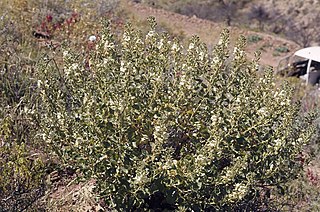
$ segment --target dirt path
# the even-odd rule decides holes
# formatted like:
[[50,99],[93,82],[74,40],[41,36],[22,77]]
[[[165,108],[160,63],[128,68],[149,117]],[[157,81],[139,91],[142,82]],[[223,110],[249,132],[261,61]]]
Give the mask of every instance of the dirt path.
[[231,33],[231,43],[234,43],[238,36],[241,34],[247,37],[257,37],[262,39],[255,42],[249,42],[247,48],[248,57],[252,58],[256,50],[262,51],[260,64],[276,67],[280,59],[287,55],[292,53],[300,47],[293,42],[288,40],[267,34],[250,31],[244,29],[240,29],[236,27],[227,27],[223,24],[201,19],[194,16],[190,17],[160,9],[156,9],[126,0],[122,1],[123,6],[133,19],[140,21],[145,21],[150,16],[154,16],[159,24],[163,25],[169,29],[173,33],[177,35],[182,35],[186,37],[190,37],[195,34],[199,36],[203,42],[207,43],[209,46],[217,43],[220,33],[224,28],[228,28]]

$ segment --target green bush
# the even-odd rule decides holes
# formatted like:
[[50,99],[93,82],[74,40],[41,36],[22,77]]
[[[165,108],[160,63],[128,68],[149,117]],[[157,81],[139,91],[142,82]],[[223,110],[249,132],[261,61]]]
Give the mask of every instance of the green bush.
[[312,117],[298,117],[299,105],[292,102],[292,90],[286,83],[280,87],[274,86],[272,70],[266,70],[262,77],[258,75],[258,57],[251,61],[247,60],[244,50],[246,40],[241,35],[231,55],[229,49],[229,34],[227,30],[223,31],[219,42],[210,53],[196,36],[190,40],[189,46],[185,48],[175,39],[171,40],[167,34],[156,33],[154,20],[150,18],[151,28],[146,36],[128,24],[121,39],[117,39],[110,31],[107,23],[90,56],[73,53],[70,49],[63,52],[64,67],[59,69],[55,64],[54,59],[46,58],[38,69],[41,74],[39,82],[43,104],[41,136],[68,167],[74,169],[84,177],[96,179],[97,190],[108,206],[120,210],[164,209],[195,210],[212,210],[255,209],[262,206],[262,200],[268,201],[270,189],[278,187],[281,191],[284,184],[297,176],[302,167],[298,157],[303,145],[309,141],[313,132]]
[[258,35],[254,34],[255,35],[250,35],[247,37],[247,41],[250,43],[256,43],[262,40],[262,37]]
[[275,47],[275,51],[281,53],[288,53],[289,51],[288,47],[286,46],[280,46],[276,48]]

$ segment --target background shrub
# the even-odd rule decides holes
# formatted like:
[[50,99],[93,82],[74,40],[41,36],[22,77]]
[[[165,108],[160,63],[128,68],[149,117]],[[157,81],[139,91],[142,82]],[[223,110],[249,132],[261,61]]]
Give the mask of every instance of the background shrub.
[[156,32],[156,23],[151,18],[149,31],[146,36],[128,24],[120,40],[112,34],[107,23],[88,60],[83,54],[75,53],[68,49],[63,50],[64,68],[55,65],[54,59],[46,58],[39,67],[39,85],[43,103],[41,129],[41,136],[68,167],[73,169],[83,177],[96,179],[97,190],[110,208],[122,210],[147,209],[192,210],[255,209],[268,206],[263,204],[271,200],[270,189],[277,188],[283,192],[285,183],[296,177],[303,166],[299,157],[303,145],[309,141],[313,131],[312,116],[300,117],[298,104],[292,102],[292,90],[286,82],[280,87],[274,86],[272,70],[266,70],[263,76],[258,75],[258,57],[251,61],[247,60],[244,50],[245,39],[240,37],[232,52],[229,49],[229,34],[226,30],[222,32],[220,40],[211,53],[196,36],[191,39],[186,49],[175,39],[171,40],[167,34]]

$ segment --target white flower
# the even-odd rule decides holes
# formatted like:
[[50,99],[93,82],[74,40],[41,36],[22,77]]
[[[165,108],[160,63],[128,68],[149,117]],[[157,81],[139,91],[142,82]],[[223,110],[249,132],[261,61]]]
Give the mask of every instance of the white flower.
[[144,141],[148,141],[149,139],[148,135],[143,134],[141,138],[141,142],[143,143]]
[[189,46],[189,50],[195,49],[194,48],[194,43],[190,43]]
[[73,63],[71,66],[72,71],[73,70],[76,70],[78,68],[78,64],[77,63]]
[[242,183],[239,183],[235,184],[235,187],[232,193],[227,196],[229,197],[231,201],[234,200],[241,200],[246,194],[248,189],[247,186]]
[[69,53],[66,49],[63,53],[63,57],[67,57]]
[[155,33],[152,29],[151,31],[149,31],[146,37],[149,38],[153,37]]
[[141,40],[140,38],[136,40],[136,44],[144,45],[142,44],[144,44],[142,40],[142,38]]
[[217,122],[218,118],[216,115],[215,115],[211,116],[212,125],[213,124],[215,124]]
[[275,143],[274,146],[274,152],[276,153],[282,148],[283,144],[282,140],[278,139],[277,139],[273,142]]
[[165,39],[161,39],[158,45],[158,49],[161,49],[163,47],[164,43],[163,44],[164,40]]
[[160,125],[154,127],[154,131],[153,135],[155,140],[160,143],[162,143],[165,139],[166,141],[167,135],[166,129],[162,126],[158,126]]
[[179,46],[175,43],[174,42],[171,49],[174,51],[179,51],[180,50]]
[[180,78],[179,86],[180,85],[182,86],[185,85],[186,82],[185,75],[182,75]]
[[199,54],[199,58],[202,62],[204,60],[205,54],[202,50]]
[[267,108],[263,107],[261,108],[256,112],[260,115],[264,115],[268,114]]
[[58,119],[61,119],[62,115],[59,111],[56,115]]
[[234,47],[234,51],[233,52],[234,54],[238,52],[239,50],[239,48],[238,47]]
[[155,130],[156,132],[160,132],[161,128],[160,126],[155,126]]
[[91,42],[95,42],[96,40],[96,36],[92,35],[89,37],[89,41]]
[[42,83],[41,79],[40,81],[39,79],[37,82],[37,86],[39,89]]
[[214,58],[213,56],[212,62],[213,64],[217,64],[221,62],[220,61],[219,57],[215,56]]
[[123,40],[126,42],[130,41],[131,38],[130,37],[127,33],[124,33],[123,36]]
[[109,49],[113,49],[114,47],[114,43],[109,43],[107,40],[104,44],[104,50],[107,51]]
[[125,72],[126,70],[125,64],[122,60],[121,63],[120,72]]

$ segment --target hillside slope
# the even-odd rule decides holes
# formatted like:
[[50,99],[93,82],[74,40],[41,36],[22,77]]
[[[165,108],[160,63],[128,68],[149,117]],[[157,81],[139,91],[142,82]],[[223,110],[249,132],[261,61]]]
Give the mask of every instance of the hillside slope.
[[122,2],[123,8],[126,8],[126,12],[135,20],[140,21],[146,20],[148,16],[153,16],[157,19],[158,23],[165,26],[173,33],[177,35],[182,35],[188,38],[193,35],[197,35],[206,43],[211,46],[218,42],[219,34],[223,28],[228,28],[231,33],[231,40],[233,43],[240,34],[241,34],[247,37],[252,42],[248,42],[247,50],[249,59],[253,56],[255,51],[259,50],[262,52],[261,59],[261,64],[276,67],[280,59],[287,55],[292,53],[300,47],[297,44],[291,41],[278,37],[269,34],[261,33],[235,27],[228,27],[222,23],[218,23],[198,18],[197,16],[190,17],[161,9],[152,8],[139,3],[135,3],[131,1],[126,0]]

